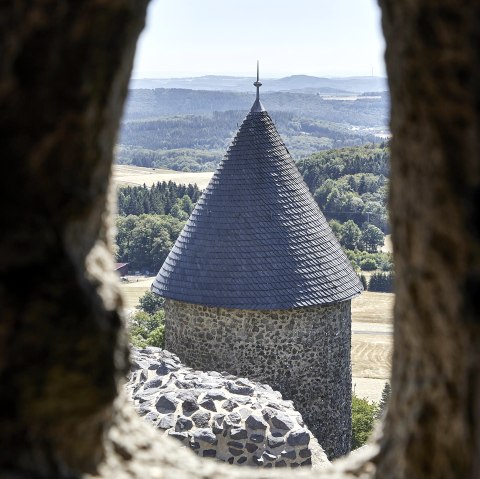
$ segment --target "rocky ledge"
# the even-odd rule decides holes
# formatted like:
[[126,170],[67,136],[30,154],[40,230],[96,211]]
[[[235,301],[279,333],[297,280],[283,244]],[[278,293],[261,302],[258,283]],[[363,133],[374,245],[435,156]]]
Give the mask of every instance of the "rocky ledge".
[[321,466],[329,463],[324,452],[305,425],[300,414],[295,410],[291,401],[283,400],[281,394],[269,386],[225,373],[196,371],[183,365],[177,356],[165,350],[151,347],[144,349],[133,349],[131,374],[126,389],[139,414],[155,426],[193,450],[200,456],[213,458],[233,464],[270,468],[277,467]]

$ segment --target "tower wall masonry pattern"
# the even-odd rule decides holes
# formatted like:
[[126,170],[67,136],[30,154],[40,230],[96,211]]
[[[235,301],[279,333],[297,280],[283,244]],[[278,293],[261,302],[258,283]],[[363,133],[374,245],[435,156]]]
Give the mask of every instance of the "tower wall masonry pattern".
[[281,392],[284,398],[292,400],[308,426],[330,458],[337,457],[350,451],[351,431],[351,362],[350,358],[351,338],[351,300],[326,305],[282,310],[247,310],[212,307],[165,299],[166,323],[166,349],[178,355],[183,362],[190,366],[205,370],[227,371],[238,376],[264,382]]

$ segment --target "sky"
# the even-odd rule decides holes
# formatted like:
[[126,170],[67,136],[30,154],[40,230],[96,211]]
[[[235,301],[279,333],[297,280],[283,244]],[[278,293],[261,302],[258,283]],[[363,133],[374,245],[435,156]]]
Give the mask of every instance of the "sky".
[[140,38],[135,59],[133,78],[161,78],[209,75],[227,75],[254,76],[256,67],[256,59],[260,61],[261,78],[275,78],[299,74],[329,77],[346,76],[385,76],[385,69],[383,57],[384,43],[380,23],[380,10],[375,0],[153,0],[149,7],[146,27]]

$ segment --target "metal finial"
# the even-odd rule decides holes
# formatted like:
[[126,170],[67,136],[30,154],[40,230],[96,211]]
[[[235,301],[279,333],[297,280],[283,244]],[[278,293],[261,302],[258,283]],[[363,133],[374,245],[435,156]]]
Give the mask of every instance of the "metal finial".
[[256,94],[256,99],[251,109],[251,112],[261,112],[265,111],[265,110],[259,99],[259,89],[262,84],[259,79],[259,62],[257,59],[257,78],[255,82],[253,84],[256,88],[257,89]]
[[259,80],[259,62],[257,59],[257,81],[252,84],[256,87],[257,91],[256,95],[256,99],[259,100],[259,89],[262,84]]

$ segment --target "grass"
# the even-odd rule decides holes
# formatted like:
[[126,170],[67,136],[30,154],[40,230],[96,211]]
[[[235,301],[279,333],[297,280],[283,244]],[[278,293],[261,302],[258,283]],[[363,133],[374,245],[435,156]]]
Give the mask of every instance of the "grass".
[[135,309],[138,304],[139,299],[146,291],[150,290],[150,287],[155,277],[145,277],[141,276],[137,277],[133,276],[129,276],[129,282],[121,282],[120,287],[124,302],[125,309],[130,310]]
[[390,293],[383,293],[364,291],[359,297],[352,299],[352,321],[357,322],[378,323],[380,324],[391,325],[393,320],[393,310],[394,294]]

